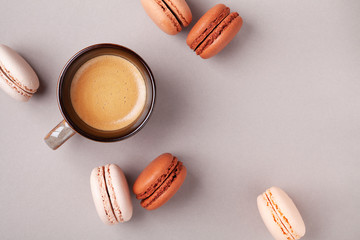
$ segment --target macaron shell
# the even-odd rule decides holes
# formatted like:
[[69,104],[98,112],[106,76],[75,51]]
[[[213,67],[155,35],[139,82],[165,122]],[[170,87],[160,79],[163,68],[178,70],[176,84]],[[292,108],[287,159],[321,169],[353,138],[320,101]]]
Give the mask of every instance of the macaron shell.
[[180,24],[177,20],[176,18],[168,8],[161,0],[141,0],[143,7],[146,12],[156,25],[166,33],[170,35],[175,35],[182,30],[182,28]]
[[276,218],[278,217],[273,213],[272,208],[268,203],[265,196],[262,194],[257,197],[257,203],[259,212],[262,218],[264,223],[268,230],[270,232],[274,239],[279,240],[289,240],[288,238],[288,234],[286,230],[283,225],[278,221],[280,220]]
[[242,26],[243,22],[242,17],[238,16],[233,19],[231,19],[236,13],[232,13],[225,18],[207,38],[199,47],[196,51],[203,59],[207,59],[214,56],[227,46],[240,30]]
[[305,225],[300,213],[291,198],[281,189],[277,187],[272,187],[265,192],[270,196],[272,202],[277,205],[276,210],[281,218],[281,220],[296,239],[298,239],[305,235],[306,230]]
[[185,27],[189,25],[191,23],[192,19],[192,14],[190,9],[188,5],[185,0],[164,0],[165,3],[169,6],[172,11],[181,22],[181,24]]
[[158,208],[164,204],[170,199],[173,197],[173,196],[179,189],[183,183],[185,179],[187,174],[187,170],[185,166],[180,162],[179,161],[178,167],[158,189],[149,197],[148,198],[141,201],[141,206],[148,210],[153,210]]
[[120,167],[114,164],[109,164],[105,166],[105,176],[107,184],[108,190],[111,200],[114,214],[115,213],[116,217],[119,222],[125,222],[130,220],[132,216],[133,212],[133,208],[130,195],[129,187],[125,176],[123,172]]
[[33,69],[26,60],[22,57],[15,51],[9,47],[4,45],[0,44],[0,67],[11,79],[17,85],[27,92],[31,93],[35,93],[39,87],[39,80],[37,75]]
[[193,27],[189,33],[186,41],[188,46],[192,49],[195,50],[195,49],[210,33],[230,12],[229,8],[223,4],[217,4],[205,13],[197,22]]
[[0,69],[0,88],[4,90],[8,95],[15,99],[19,101],[25,102],[29,100],[30,99],[32,95],[27,93],[17,86],[4,75]]
[[104,174],[104,168],[102,167],[97,167],[99,168],[94,168],[91,173],[90,180],[91,190],[95,206],[98,214],[101,220],[106,224],[111,225],[117,223],[117,221],[112,209],[109,197],[108,197],[105,183]]
[[138,199],[142,199],[147,197],[151,195],[161,184],[169,175],[176,166],[177,162],[177,158],[172,155],[173,154],[168,153],[164,153],[153,160],[140,174],[136,180],[133,186],[133,191],[137,196]]
[[288,195],[281,189],[276,187],[272,187],[262,194],[257,197],[257,203],[260,214],[265,224],[269,231],[276,240],[285,240],[298,239],[302,237],[305,233],[305,226],[300,214],[295,205]]

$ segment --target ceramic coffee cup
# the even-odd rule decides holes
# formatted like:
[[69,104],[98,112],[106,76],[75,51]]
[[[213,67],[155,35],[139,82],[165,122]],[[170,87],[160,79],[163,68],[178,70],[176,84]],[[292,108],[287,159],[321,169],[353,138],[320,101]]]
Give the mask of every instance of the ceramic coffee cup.
[[[105,142],[111,142],[123,140],[137,133],[147,122],[152,112],[154,107],[156,90],[154,78],[150,69],[143,59],[133,51],[120,45],[110,44],[98,44],[87,47],[75,54],[65,65],[59,77],[57,91],[58,105],[64,119],[53,129],[52,129],[44,139],[48,146],[54,150],[61,146],[61,145],[76,133],[94,141]],[[126,128],[115,130],[100,130],[89,125],[81,119],[75,110],[71,100],[71,85],[75,75],[81,66],[90,60],[105,55],[118,56],[124,58],[134,65],[140,72],[145,83],[146,96],[143,110],[136,120]]]

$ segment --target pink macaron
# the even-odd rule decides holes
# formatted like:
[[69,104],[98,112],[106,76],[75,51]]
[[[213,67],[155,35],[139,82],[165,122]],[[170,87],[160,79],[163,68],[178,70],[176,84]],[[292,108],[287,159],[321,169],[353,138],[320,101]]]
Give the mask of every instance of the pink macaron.
[[281,189],[277,187],[271,187],[257,197],[257,203],[260,214],[265,224],[269,231],[276,240],[293,240],[300,239],[305,233],[305,225],[301,216],[297,208],[291,198]]
[[190,9],[188,5],[185,0],[141,0],[142,5],[145,11],[148,15],[159,28],[166,33],[170,35],[175,35],[181,31],[183,27],[187,26],[191,23],[192,19],[192,14]]
[[125,222],[130,220],[133,212],[133,208],[130,196],[129,187],[125,176],[121,168],[114,164],[107,164],[107,165],[98,167],[93,169],[91,173],[90,180],[91,190],[95,206],[98,214],[101,220],[106,224],[111,225],[115,224],[119,222]]
[[39,87],[39,80],[37,75],[33,69],[26,60],[22,57],[15,51],[9,47],[4,45],[0,44],[0,88],[4,90],[10,96],[17,100],[25,102],[29,100],[37,90]]

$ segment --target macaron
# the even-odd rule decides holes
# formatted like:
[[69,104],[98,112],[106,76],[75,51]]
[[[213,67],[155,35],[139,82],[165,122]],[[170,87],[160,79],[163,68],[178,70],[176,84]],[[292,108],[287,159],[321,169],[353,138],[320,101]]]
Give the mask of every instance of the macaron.
[[276,240],[291,240],[300,239],[305,233],[305,225],[301,216],[297,208],[291,198],[281,189],[277,187],[271,187],[262,194],[257,197],[257,203],[260,214],[266,226],[272,235]]
[[124,174],[120,167],[114,164],[107,164],[107,165],[98,167],[93,169],[91,173],[90,180],[91,190],[95,206],[98,214],[101,220],[106,224],[111,225],[115,224],[119,222],[125,222],[130,220],[132,216],[133,210],[128,183]]
[[164,204],[176,193],[183,183],[186,177],[187,171],[186,167],[176,157],[169,153],[164,153],[152,161],[141,173],[136,180],[133,186],[133,191],[135,194],[137,199],[141,199],[141,206],[148,210],[153,210],[158,208]]
[[144,9],[149,16],[158,27],[166,33],[170,35],[175,35],[181,31],[182,27],[186,27],[191,23],[192,19],[192,14],[190,9],[188,5],[185,0],[141,0]]
[[242,27],[243,21],[237,12],[230,13],[230,8],[229,8],[223,4],[217,4],[202,16],[198,21],[193,27],[188,35],[187,40],[187,45],[199,55],[204,59],[207,59],[213,57],[229,44]]
[[37,90],[39,87],[39,80],[37,75],[33,69],[26,60],[22,57],[15,51],[9,47],[4,45],[0,44],[0,88],[4,90],[5,92],[16,100],[25,102],[29,100]]

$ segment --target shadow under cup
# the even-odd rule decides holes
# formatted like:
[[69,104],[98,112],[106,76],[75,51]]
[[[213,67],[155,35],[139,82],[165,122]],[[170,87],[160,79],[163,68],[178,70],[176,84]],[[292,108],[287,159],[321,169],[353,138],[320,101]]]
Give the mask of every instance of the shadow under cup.
[[[154,106],[155,100],[155,81],[150,69],[141,57],[131,50],[121,46],[112,44],[99,44],[88,47],[82,50],[72,57],[64,68],[60,76],[58,86],[58,93],[59,107],[66,122],[78,133],[85,137],[96,141],[107,142],[119,141],[133,135],[142,128],[149,118]],[[142,75],[145,82],[146,90],[146,99],[144,109],[137,121],[124,129],[109,131],[100,130],[92,127],[85,123],[76,113],[72,105],[70,93],[71,84],[75,74],[80,67],[88,61],[94,58],[103,55],[115,55],[126,59],[136,66]]]

